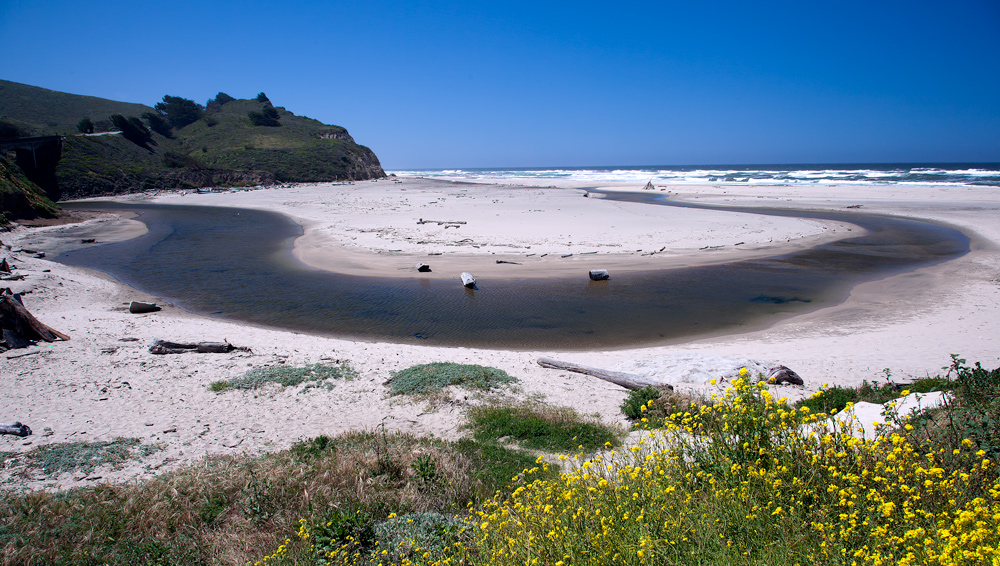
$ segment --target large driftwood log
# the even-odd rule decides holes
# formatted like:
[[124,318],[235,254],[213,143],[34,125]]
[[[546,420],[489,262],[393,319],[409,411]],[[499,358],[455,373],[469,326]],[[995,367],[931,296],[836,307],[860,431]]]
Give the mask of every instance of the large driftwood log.
[[27,426],[19,422],[15,422],[13,423],[5,424],[0,424],[0,434],[8,434],[23,437],[31,435],[32,433],[31,429]]
[[59,332],[39,321],[23,306],[19,295],[13,293],[8,287],[0,291],[0,327],[3,339],[0,343],[0,349],[12,349],[28,347],[33,341],[40,340],[51,342],[57,339],[66,340],[71,338],[67,335]]
[[249,351],[249,348],[235,346],[225,341],[219,342],[180,343],[156,339],[149,348],[150,353],[157,354],[176,354],[192,352],[199,353],[225,353],[237,350]]
[[627,373],[610,371],[557,360],[541,356],[536,362],[541,366],[547,368],[564,370],[589,375],[613,383],[630,390],[637,390],[648,386],[659,387],[666,387],[672,390],[672,386],[655,382],[642,376]]

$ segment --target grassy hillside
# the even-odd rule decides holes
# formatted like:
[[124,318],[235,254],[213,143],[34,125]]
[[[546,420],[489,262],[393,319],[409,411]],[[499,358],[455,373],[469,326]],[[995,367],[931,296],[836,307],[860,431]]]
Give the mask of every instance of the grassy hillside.
[[[17,135],[65,135],[62,157],[55,171],[59,188],[48,193],[53,200],[132,192],[153,189],[179,189],[212,186],[238,186],[290,182],[312,182],[371,179],[386,176],[371,149],[357,144],[344,128],[301,117],[265,100],[237,100],[223,95],[203,107],[186,100],[196,112],[193,121],[169,127],[173,117],[163,108],[58,92],[7,81],[0,81],[0,120],[17,129]],[[89,117],[97,134],[124,129],[111,117],[116,114],[126,121],[124,134],[80,135],[76,127],[81,120]]]
[[8,81],[0,80],[0,116],[18,125],[23,125],[27,135],[64,135],[77,133],[77,124],[83,117],[90,117],[93,121],[106,120],[111,114],[122,114],[128,116],[140,116],[144,113],[153,111],[152,107],[141,104],[121,102],[90,96],[75,95]]

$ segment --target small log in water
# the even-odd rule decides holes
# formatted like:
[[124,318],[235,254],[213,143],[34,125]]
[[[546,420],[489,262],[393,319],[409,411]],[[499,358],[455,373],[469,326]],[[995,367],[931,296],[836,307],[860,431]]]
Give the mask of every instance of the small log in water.
[[476,281],[472,274],[468,272],[462,272],[460,276],[463,284],[466,288],[471,288],[475,286]]
[[590,279],[596,281],[608,280],[610,277],[609,272],[605,269],[597,269],[595,270],[590,270],[589,275]]
[[666,387],[672,390],[672,386],[654,382],[647,378],[637,375],[600,369],[557,360],[541,356],[536,362],[541,366],[547,368],[564,370],[589,375],[615,384],[631,390],[637,390],[648,386],[659,387]]

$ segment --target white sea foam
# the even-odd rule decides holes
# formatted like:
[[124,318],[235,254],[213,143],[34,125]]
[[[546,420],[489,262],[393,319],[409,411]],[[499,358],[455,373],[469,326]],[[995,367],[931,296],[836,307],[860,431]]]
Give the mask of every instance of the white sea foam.
[[973,185],[985,185],[1000,186],[1000,167],[987,164],[950,169],[929,164],[917,166],[871,166],[854,168],[794,167],[727,168],[711,167],[636,167],[488,169],[458,169],[393,171],[400,176],[456,179],[461,178],[498,181],[518,179],[547,180],[568,180],[583,183],[645,183],[650,180],[655,184],[712,184],[735,185],[790,184],[911,185],[929,184],[962,186]]

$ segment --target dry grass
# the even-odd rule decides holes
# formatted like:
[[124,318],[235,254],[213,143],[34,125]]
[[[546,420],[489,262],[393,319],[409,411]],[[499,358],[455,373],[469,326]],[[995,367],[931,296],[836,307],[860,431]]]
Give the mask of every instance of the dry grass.
[[[7,494],[0,501],[0,558],[4,564],[243,564],[268,554],[297,531],[299,518],[312,517],[318,521],[334,512],[363,509],[373,521],[383,520],[391,513],[435,512],[449,514],[461,513],[469,503],[490,495],[500,486],[482,482],[482,467],[489,464],[473,450],[442,441],[380,431],[348,433],[334,438],[309,440],[287,451],[261,457],[212,456],[197,464],[143,483],[95,487],[60,493]],[[433,474],[427,474],[428,461],[433,463]]]

